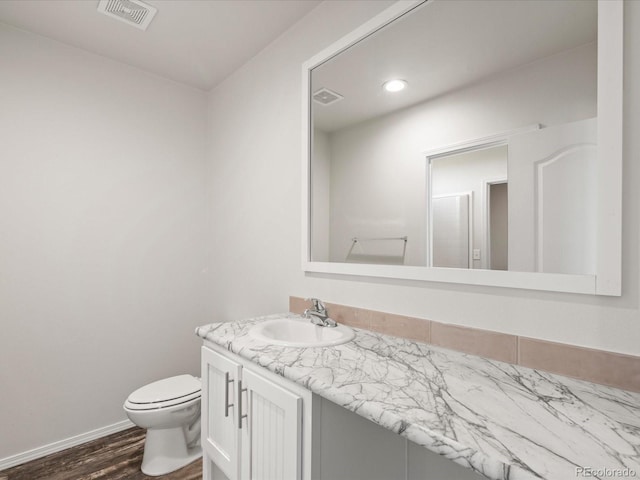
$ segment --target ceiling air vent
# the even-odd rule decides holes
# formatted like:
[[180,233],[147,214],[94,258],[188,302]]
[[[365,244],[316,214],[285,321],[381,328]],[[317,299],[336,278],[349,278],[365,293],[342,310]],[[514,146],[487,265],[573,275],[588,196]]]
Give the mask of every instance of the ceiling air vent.
[[345,98],[341,95],[326,88],[322,88],[313,93],[313,100],[322,105],[327,106],[331,104],[335,103]]
[[146,30],[149,24],[157,12],[157,9],[139,0],[100,0],[98,6],[98,12],[126,23],[142,30]]

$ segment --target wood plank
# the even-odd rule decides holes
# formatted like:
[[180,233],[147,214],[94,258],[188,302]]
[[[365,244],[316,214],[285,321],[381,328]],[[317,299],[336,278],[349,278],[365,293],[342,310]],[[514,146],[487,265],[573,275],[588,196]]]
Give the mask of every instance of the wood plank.
[[166,475],[158,477],[150,477],[142,473],[140,469],[143,454],[145,430],[135,427],[57,453],[10,468],[0,472],[0,480],[137,480],[147,480],[151,478],[166,480],[200,480],[202,476],[202,459],[198,460],[181,469]]

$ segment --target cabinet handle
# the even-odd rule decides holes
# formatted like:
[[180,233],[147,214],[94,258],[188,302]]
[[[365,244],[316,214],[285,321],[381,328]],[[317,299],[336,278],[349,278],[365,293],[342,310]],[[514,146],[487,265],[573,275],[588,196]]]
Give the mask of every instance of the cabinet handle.
[[234,383],[234,379],[230,379],[229,376],[229,372],[225,372],[225,404],[224,409],[225,413],[225,417],[229,417],[229,408],[234,406],[234,404],[232,403],[228,403],[229,391],[229,385],[230,383]]
[[242,422],[243,418],[247,418],[249,414],[242,414],[242,394],[243,392],[247,392],[247,388],[242,388],[242,382],[243,381],[239,380],[238,385],[238,413],[239,411],[238,418],[238,428],[242,430]]

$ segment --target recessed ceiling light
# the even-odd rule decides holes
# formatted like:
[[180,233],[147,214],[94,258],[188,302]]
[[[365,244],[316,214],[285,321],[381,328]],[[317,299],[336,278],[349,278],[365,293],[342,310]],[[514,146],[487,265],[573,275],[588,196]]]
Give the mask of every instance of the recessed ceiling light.
[[402,90],[407,86],[407,82],[403,80],[398,79],[394,79],[386,82],[383,85],[383,87],[386,91],[391,92],[397,92]]

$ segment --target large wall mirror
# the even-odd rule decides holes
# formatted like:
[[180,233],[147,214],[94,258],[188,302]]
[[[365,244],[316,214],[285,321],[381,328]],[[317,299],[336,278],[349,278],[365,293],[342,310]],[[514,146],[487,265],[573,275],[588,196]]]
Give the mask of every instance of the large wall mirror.
[[307,271],[620,296],[622,117],[622,1],[572,1],[431,0],[398,2],[303,65],[303,196],[303,268]]

